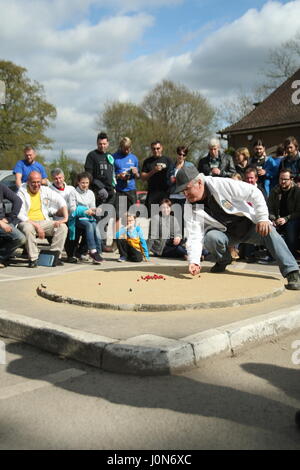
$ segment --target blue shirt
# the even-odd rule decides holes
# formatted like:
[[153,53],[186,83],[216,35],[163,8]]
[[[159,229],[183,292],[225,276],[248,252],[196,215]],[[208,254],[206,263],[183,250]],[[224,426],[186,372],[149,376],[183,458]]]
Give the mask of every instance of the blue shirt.
[[131,174],[129,180],[124,180],[117,178],[117,175],[124,172],[130,172],[131,167],[139,168],[139,163],[137,157],[131,153],[127,155],[118,152],[113,155],[114,159],[115,172],[116,176],[117,183],[116,188],[117,191],[127,191],[136,190],[136,184],[134,175]]
[[279,182],[278,180],[279,176],[279,168],[281,161],[283,157],[276,157],[278,158],[269,157],[266,162],[264,166],[266,173],[264,184],[264,187],[268,197],[270,192]]
[[[148,261],[149,259],[149,253],[147,244],[144,238],[144,236],[142,230],[139,226],[133,226],[135,227],[129,229],[125,227],[122,227],[116,234],[116,239],[120,239],[121,237],[125,235],[125,239],[126,241],[137,250],[142,252],[142,253]],[[128,242],[128,238],[130,241]]]
[[29,174],[33,171],[36,171],[40,173],[42,177],[42,179],[47,178],[47,175],[43,165],[38,162],[35,161],[30,164],[27,163],[25,159],[23,160],[19,160],[16,164],[13,170],[14,174],[18,173],[22,174],[22,183],[23,183],[27,182]]

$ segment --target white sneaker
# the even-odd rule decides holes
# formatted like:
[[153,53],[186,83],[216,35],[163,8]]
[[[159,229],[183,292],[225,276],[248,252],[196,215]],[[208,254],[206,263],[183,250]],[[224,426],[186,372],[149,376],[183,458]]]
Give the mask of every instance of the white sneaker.
[[91,259],[89,255],[80,255],[79,261],[80,260],[82,262],[91,262]]

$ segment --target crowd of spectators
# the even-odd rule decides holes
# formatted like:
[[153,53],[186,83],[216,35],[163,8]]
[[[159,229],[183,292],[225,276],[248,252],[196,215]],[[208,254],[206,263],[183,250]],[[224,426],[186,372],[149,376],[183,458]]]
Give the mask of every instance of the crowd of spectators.
[[[120,261],[140,261],[149,259],[149,255],[188,259],[185,244],[184,219],[185,195],[176,191],[176,175],[181,169],[194,167],[188,160],[188,146],[177,146],[175,159],[165,156],[162,142],[156,140],[151,143],[151,154],[140,166],[138,158],[132,151],[132,141],[127,137],[122,138],[116,153],[110,154],[108,136],[103,132],[97,135],[97,148],[87,154],[83,172],[78,175],[76,187],[66,184],[63,171],[58,167],[51,172],[50,182],[43,166],[37,162],[35,150],[28,145],[24,150],[24,159],[17,162],[14,171],[18,190],[16,194],[0,183],[0,267],[7,266],[16,249],[24,245],[24,254],[28,259],[28,267],[37,267],[39,258],[38,239],[49,239],[50,250],[58,253],[58,264],[63,264],[61,260],[63,249],[67,253],[66,261],[73,263],[89,260],[96,264],[103,262],[103,251],[113,251],[113,247],[106,245],[106,238],[100,230],[98,221],[106,221],[106,231],[110,204],[115,210],[114,232]],[[209,142],[207,155],[198,160],[197,171],[207,176],[238,179],[260,188],[268,207],[270,221],[283,238],[294,257],[300,260],[299,247],[300,209],[300,158],[298,141],[293,137],[288,137],[277,149],[275,155],[267,155],[264,143],[260,140],[256,141],[251,149],[244,147],[238,148],[233,156],[222,152],[219,139],[213,139]],[[147,242],[137,220],[137,183],[138,178],[147,184],[147,194],[146,205],[151,222]],[[273,262],[272,256],[258,246],[242,244],[230,247],[234,258],[249,261]],[[9,216],[5,212],[5,198],[13,204]],[[159,205],[159,210],[152,214],[153,204]],[[204,246],[203,256],[209,255]]]

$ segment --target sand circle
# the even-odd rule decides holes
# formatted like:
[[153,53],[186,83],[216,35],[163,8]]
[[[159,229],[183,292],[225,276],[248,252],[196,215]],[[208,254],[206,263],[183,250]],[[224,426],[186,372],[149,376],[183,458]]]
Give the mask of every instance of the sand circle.
[[203,268],[200,274],[194,277],[189,274],[186,265],[178,267],[168,267],[142,268],[132,267],[117,269],[94,269],[45,278],[37,290],[38,294],[47,299],[59,302],[65,302],[88,307],[124,310],[158,311],[224,307],[254,303],[278,295],[284,291],[283,281],[275,276],[255,273],[248,271],[239,272],[228,269],[227,273],[217,274],[210,273],[208,268]]

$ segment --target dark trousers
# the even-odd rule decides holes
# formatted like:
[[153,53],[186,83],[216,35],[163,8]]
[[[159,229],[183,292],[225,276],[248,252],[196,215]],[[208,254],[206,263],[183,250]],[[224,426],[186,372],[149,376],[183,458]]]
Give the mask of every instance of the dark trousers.
[[299,243],[300,221],[300,219],[293,219],[295,220],[290,220],[285,224],[282,226],[277,227],[277,229],[278,233],[282,235],[289,249],[293,255],[294,257],[298,257],[299,255],[297,251]]
[[9,224],[13,230],[10,232],[6,232],[2,229],[0,229],[0,262],[8,260],[13,254],[16,249],[21,246],[25,243],[26,239],[23,233],[19,231],[16,227],[11,224]]
[[[75,240],[70,240],[68,236],[65,243],[65,250],[68,258],[70,258],[86,253],[88,250],[86,243],[86,239],[85,234],[83,229],[81,229],[77,228],[76,231]],[[80,239],[80,243],[79,245],[79,241]]]
[[151,205],[154,204],[160,204],[162,200],[169,197],[169,194],[167,190],[157,190],[148,192],[147,197],[145,203],[147,207],[148,213],[148,217],[152,216],[151,215]]
[[182,258],[187,255],[187,253],[186,249],[182,244],[176,245],[173,244],[173,239],[171,239],[167,241],[162,253],[161,257],[178,258]]
[[121,257],[123,257],[127,258],[127,260],[134,262],[141,262],[143,259],[143,254],[130,245],[129,245],[125,239],[118,239],[117,242],[117,246]]
[[165,246],[165,247],[161,256],[163,257],[176,258],[182,258],[187,255],[187,252],[185,248],[181,245],[176,245],[178,246],[172,245],[174,246]]
[[[122,192],[117,190],[115,203],[116,213],[116,219],[119,220],[122,215],[123,215],[120,209],[125,209],[125,212],[129,210],[130,206],[136,204],[137,200],[136,190],[129,190],[131,191],[126,191]],[[120,197],[126,198],[126,207],[122,208],[120,208]]]

